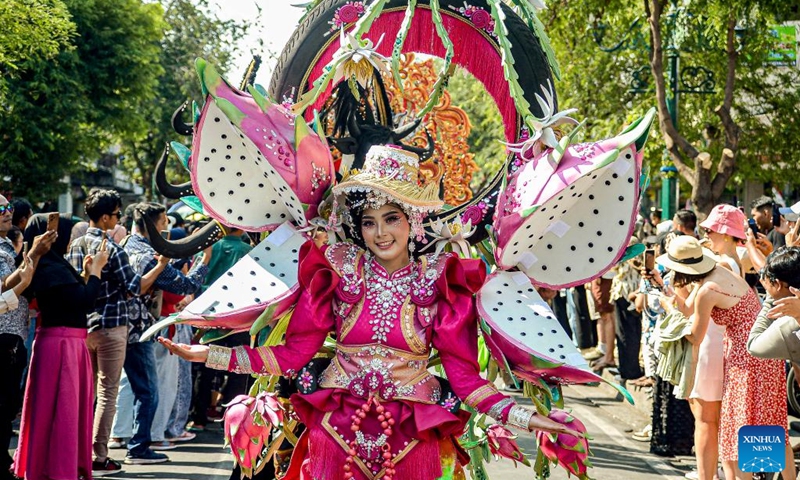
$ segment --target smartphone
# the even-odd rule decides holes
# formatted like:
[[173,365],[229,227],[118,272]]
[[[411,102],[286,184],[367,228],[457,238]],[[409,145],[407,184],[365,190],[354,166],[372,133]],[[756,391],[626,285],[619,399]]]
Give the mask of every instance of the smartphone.
[[170,236],[170,231],[168,230],[161,230],[160,233],[163,239],[169,240]]
[[48,214],[47,230],[50,231],[57,231],[59,222],[59,215],[61,215],[57,212],[52,212]]
[[644,253],[644,267],[646,274],[650,274],[655,268],[655,249],[646,249]]
[[24,243],[23,241],[23,248],[22,252],[23,256],[22,258],[27,260],[29,248],[29,244],[26,240]]
[[758,237],[759,230],[757,224],[755,220],[751,218],[752,219],[748,219],[748,224],[754,235],[754,236]]

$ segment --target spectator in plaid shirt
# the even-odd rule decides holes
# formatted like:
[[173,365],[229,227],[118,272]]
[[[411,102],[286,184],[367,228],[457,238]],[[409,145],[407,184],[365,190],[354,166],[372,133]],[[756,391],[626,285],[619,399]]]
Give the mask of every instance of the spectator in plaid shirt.
[[[73,240],[66,258],[77,271],[81,274],[85,255],[95,255],[99,249],[103,239],[107,239],[108,262],[102,273],[100,293],[95,304],[95,311],[88,316],[89,325],[87,343],[92,363],[95,380],[96,402],[93,433],[93,477],[120,471],[122,465],[108,457],[108,442],[116,407],[120,378],[125,358],[128,334],[128,306],[129,296],[135,296],[149,287],[160,272],[156,268],[146,279],[134,272],[130,264],[127,253],[107,235],[106,231],[114,228],[120,219],[122,202],[119,194],[114,190],[96,189],[91,191],[86,201],[85,210],[90,220],[89,228],[84,236]],[[164,266],[159,261],[159,267],[162,271]]]

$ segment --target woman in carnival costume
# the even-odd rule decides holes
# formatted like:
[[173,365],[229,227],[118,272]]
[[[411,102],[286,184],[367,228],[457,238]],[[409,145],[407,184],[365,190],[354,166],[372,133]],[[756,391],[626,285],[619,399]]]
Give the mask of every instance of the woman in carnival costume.
[[459,408],[457,400],[443,393],[443,384],[427,370],[431,348],[436,348],[454,393],[468,406],[495,419],[499,423],[526,431],[538,430],[573,435],[589,451],[582,434],[516,403],[479,375],[477,319],[474,295],[484,282],[487,270],[479,260],[464,260],[451,253],[413,255],[415,242],[424,240],[422,220],[442,207],[437,184],[420,186],[417,155],[388,145],[371,147],[362,170],[336,185],[333,192],[350,210],[343,214],[354,241],[319,248],[309,240],[300,251],[299,276],[301,294],[282,345],[275,347],[226,347],[176,344],[162,337],[158,340],[177,356],[221,370],[268,375],[294,376],[314,357],[330,333],[335,331],[336,345],[333,361],[317,380],[318,388],[291,397],[292,407],[307,429],[296,446],[287,477],[320,480],[363,479],[463,479],[468,456],[455,439],[461,435],[471,414]]

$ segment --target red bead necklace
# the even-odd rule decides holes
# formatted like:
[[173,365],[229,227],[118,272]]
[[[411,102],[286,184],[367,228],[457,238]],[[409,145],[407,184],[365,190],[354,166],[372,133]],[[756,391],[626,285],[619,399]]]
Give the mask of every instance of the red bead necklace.
[[[388,440],[392,436],[395,423],[391,413],[374,397],[370,397],[368,401],[360,406],[351,417],[351,430],[357,437],[349,443],[350,447],[344,468],[344,478],[348,480],[354,478],[355,474],[353,470],[354,457],[358,457],[363,460],[368,468],[378,470],[378,466],[383,467],[385,473],[381,480],[393,480],[395,473],[393,458]],[[372,409],[373,402],[376,406],[375,411],[384,433],[377,438],[361,433],[361,421],[366,418]]]

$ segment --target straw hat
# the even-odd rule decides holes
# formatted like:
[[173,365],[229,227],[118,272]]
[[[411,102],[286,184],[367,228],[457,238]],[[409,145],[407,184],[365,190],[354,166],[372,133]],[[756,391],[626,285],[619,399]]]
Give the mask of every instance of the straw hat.
[[687,235],[675,237],[669,244],[666,254],[660,256],[655,260],[661,265],[675,271],[691,275],[702,275],[712,270],[716,264],[716,260],[705,253],[703,248],[697,239]]
[[338,195],[359,192],[371,193],[384,203],[397,203],[408,212],[413,211],[423,213],[437,212],[443,205],[443,201],[438,197],[439,185],[433,182],[421,187],[419,179],[419,160],[417,155],[395,146],[382,146],[378,145],[370,148],[366,156],[365,162],[362,170],[344,178],[340,183],[333,187],[333,194]]

